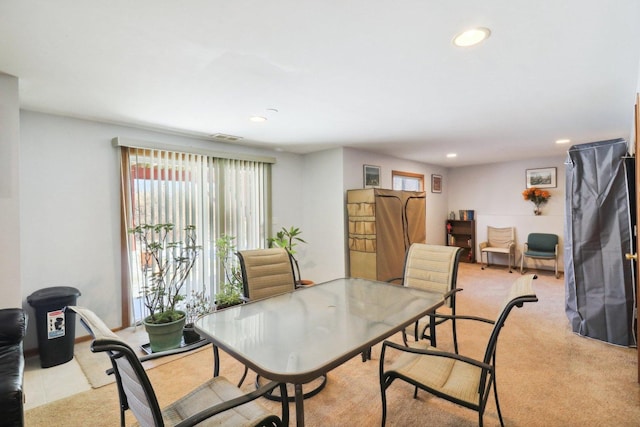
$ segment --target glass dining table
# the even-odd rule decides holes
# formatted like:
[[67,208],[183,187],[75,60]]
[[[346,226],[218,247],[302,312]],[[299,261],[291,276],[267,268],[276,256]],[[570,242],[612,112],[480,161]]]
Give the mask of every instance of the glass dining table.
[[421,318],[434,311],[443,304],[442,295],[387,283],[355,278],[340,278],[265,299],[240,305],[205,315],[196,321],[195,328],[202,336],[206,337],[215,345],[266,379],[294,385],[295,395],[296,425],[304,426],[304,398],[301,386],[323,375]]

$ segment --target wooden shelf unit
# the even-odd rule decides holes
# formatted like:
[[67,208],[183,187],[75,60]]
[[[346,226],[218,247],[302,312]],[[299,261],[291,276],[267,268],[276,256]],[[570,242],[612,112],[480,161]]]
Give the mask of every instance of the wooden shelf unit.
[[476,263],[475,255],[476,237],[474,220],[447,220],[445,225],[446,241],[447,246],[455,246],[463,248],[460,257],[460,262]]

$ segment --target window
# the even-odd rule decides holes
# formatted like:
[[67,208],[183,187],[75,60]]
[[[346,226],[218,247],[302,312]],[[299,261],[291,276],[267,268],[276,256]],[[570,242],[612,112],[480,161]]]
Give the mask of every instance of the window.
[[393,190],[397,190],[418,191],[424,191],[424,174],[419,174],[406,172],[396,171],[392,171]]
[[[122,184],[124,229],[128,230],[140,224],[173,223],[176,230],[182,230],[189,225],[196,225],[197,243],[203,247],[184,291],[188,296],[192,290],[203,291],[211,297],[217,292],[223,279],[215,252],[215,240],[223,235],[234,236],[236,247],[240,249],[264,247],[269,233],[270,216],[270,166],[268,162],[222,158],[206,155],[142,148],[131,148],[122,146]],[[123,313],[123,324],[131,324],[145,318],[144,307],[140,300],[143,277],[144,254],[140,253],[133,235],[123,232],[123,238],[128,256],[128,279],[123,293],[126,297],[128,317]]]

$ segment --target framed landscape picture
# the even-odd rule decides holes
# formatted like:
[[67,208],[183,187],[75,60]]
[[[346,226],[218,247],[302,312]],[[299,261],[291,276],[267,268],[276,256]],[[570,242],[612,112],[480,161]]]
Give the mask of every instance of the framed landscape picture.
[[550,168],[530,169],[526,169],[526,188],[536,187],[539,188],[553,188],[557,187],[556,178],[556,167],[548,167]]
[[364,165],[364,188],[373,188],[380,187],[380,170],[381,170],[380,166]]

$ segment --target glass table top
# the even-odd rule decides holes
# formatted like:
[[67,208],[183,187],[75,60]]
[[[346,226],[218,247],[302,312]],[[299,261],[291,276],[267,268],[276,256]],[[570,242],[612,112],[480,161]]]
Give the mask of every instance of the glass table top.
[[401,286],[361,279],[346,278],[334,280],[273,297],[233,307],[206,315],[198,320],[195,325],[196,329],[233,356],[267,378],[293,383],[303,383],[311,380],[344,362],[442,305],[442,295]]

